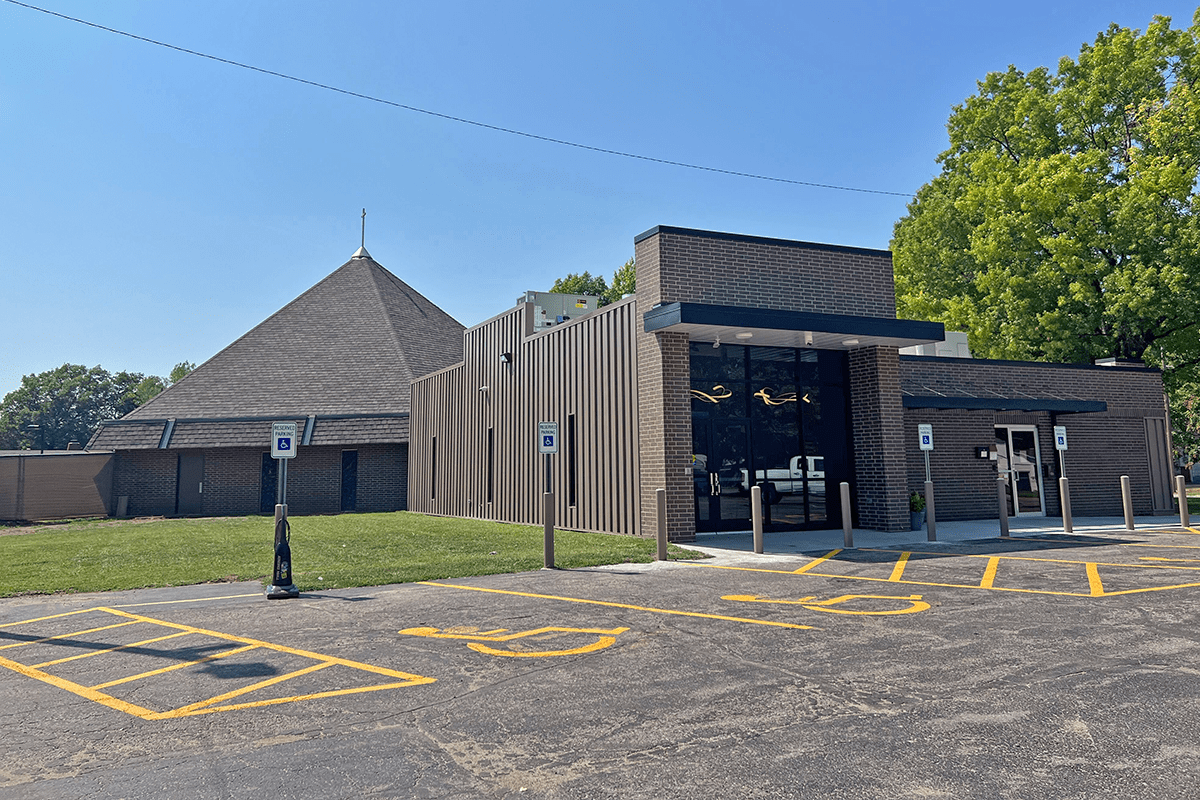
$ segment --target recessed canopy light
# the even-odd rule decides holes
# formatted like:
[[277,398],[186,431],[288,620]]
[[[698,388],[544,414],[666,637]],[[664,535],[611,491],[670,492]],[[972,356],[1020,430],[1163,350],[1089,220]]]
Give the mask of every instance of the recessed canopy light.
[[852,339],[847,339],[842,341],[842,346],[853,346],[859,344],[859,339],[855,338],[850,338]]
[[739,332],[735,335],[737,339],[744,340],[749,339],[753,337],[753,333],[749,331],[743,331]]

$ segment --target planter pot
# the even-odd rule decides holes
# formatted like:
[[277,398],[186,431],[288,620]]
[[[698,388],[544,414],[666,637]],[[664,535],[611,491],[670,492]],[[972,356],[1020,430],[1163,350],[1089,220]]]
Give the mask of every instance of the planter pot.
[[925,510],[920,511],[910,511],[911,523],[911,530],[915,531],[920,530],[924,527],[926,514]]

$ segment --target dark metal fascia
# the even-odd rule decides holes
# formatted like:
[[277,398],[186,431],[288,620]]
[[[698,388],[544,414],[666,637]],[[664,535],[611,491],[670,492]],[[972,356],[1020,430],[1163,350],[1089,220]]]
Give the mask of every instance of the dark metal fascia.
[[670,226],[659,225],[633,237],[635,245],[655,235],[668,234],[755,244],[761,244],[819,251],[892,257],[891,251],[886,250],[784,239]]
[[690,303],[670,303],[650,309],[643,315],[645,332],[652,332],[677,324],[692,324],[793,331],[805,331],[864,336],[943,340],[945,335],[944,324],[936,322],[819,313]]

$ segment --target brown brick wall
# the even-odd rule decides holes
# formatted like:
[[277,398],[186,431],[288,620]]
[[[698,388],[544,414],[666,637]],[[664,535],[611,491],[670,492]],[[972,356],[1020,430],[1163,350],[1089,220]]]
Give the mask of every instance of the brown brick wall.
[[903,452],[903,410],[899,384],[898,352],[896,348],[872,347],[849,352],[850,404],[853,439],[858,521],[860,527],[890,531],[908,529],[909,521]]
[[[688,302],[887,318],[895,318],[895,299],[890,252],[743,236],[661,228],[659,233],[637,243],[638,297],[642,300],[643,278],[656,287],[654,302]],[[656,242],[659,255],[651,269],[643,270],[641,253],[654,248]]]
[[167,450],[122,450],[114,453],[113,498],[112,508],[116,510],[116,497],[129,496],[128,515],[133,516],[153,516],[174,514],[176,506],[177,468],[178,453]]
[[1135,515],[1154,513],[1144,419],[1164,416],[1161,374],[1156,370],[955,359],[938,359],[905,356],[900,358],[901,384],[907,393],[928,396],[933,394],[1018,397],[1029,394],[1033,397],[1106,401],[1109,410],[1098,413],[1059,413],[979,410],[905,409],[904,445],[909,490],[919,490],[924,481],[924,458],[917,446],[917,424],[933,424],[935,449],[931,455],[931,472],[935,487],[938,519],[948,520],[997,518],[996,462],[975,458],[975,447],[993,445],[995,425],[1036,425],[1041,463],[1050,468],[1050,479],[1042,469],[1046,515],[1061,516],[1058,488],[1059,462],[1053,439],[1053,425],[1067,427],[1066,473],[1070,481],[1072,508],[1074,516],[1121,516],[1120,475],[1130,475]]
[[[202,496],[202,513],[207,516],[259,514],[262,448],[215,448],[204,450],[153,450],[119,451],[114,458],[113,498],[129,495],[129,515],[174,515],[176,508],[178,456],[182,454],[204,454],[204,490]],[[340,510],[342,449],[357,449],[359,453],[357,500],[357,511],[390,511],[406,509],[407,444],[381,444],[347,448],[338,446],[304,447],[288,466],[288,506],[292,514],[336,513]]]
[[[688,302],[888,318],[896,317],[890,253],[884,252],[664,228],[635,242],[638,311],[643,314],[659,303]],[[655,489],[668,489],[668,536],[673,539],[693,538],[695,525],[690,462],[692,447],[687,334],[646,334],[639,323],[638,356],[642,531],[652,536],[657,529]],[[851,388],[860,525],[891,530],[907,528],[908,517],[901,443],[903,418],[898,379],[897,350],[885,349],[851,353]]]

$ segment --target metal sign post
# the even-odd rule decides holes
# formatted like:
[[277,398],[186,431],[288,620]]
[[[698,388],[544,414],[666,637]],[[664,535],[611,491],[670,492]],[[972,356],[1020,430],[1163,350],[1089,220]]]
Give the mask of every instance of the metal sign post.
[[919,447],[924,454],[926,477],[924,488],[924,492],[926,503],[926,521],[928,533],[927,537],[928,541],[936,541],[936,518],[934,493],[930,465],[930,453],[934,450],[932,424],[918,424],[918,439]]
[[277,490],[277,501],[275,517],[275,555],[272,582],[266,593],[268,599],[294,598],[299,596],[299,591],[292,581],[292,562],[290,548],[290,527],[287,517],[287,502],[286,497],[288,461],[296,455],[297,425],[293,422],[272,423],[272,434],[271,455],[277,462],[278,471]]
[[1068,478],[1065,474],[1065,453],[1068,448],[1066,430],[1065,426],[1054,426],[1055,447],[1058,452],[1060,463],[1059,491],[1063,517],[1063,524],[1064,532],[1068,534],[1073,533],[1073,521],[1072,517]]
[[544,568],[554,569],[554,518],[555,506],[553,488],[551,455],[558,452],[558,423],[542,421],[538,425],[538,453],[545,455],[545,487],[543,496],[544,518]]

